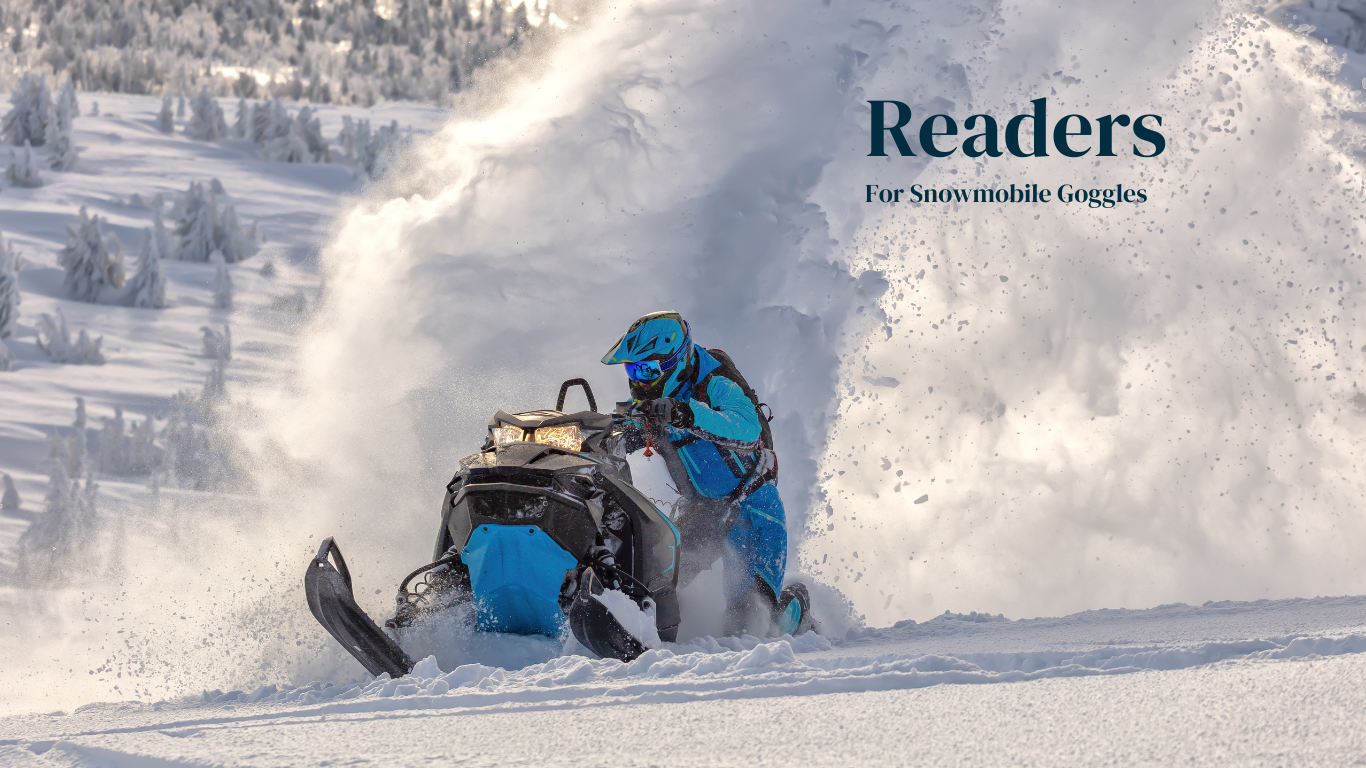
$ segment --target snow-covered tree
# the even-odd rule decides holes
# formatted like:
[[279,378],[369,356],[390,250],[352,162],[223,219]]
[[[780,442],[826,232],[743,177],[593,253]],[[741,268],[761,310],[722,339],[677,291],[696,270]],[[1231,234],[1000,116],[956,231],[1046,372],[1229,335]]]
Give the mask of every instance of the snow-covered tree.
[[0,372],[6,372],[11,370],[13,365],[13,356],[5,342],[0,339]]
[[102,220],[98,215],[91,217],[84,206],[79,210],[80,220],[75,228],[67,227],[68,238],[66,247],[58,254],[58,262],[66,271],[64,283],[72,297],[86,301],[96,301],[105,285],[118,290],[125,283],[125,273],[121,246],[112,233],[107,239],[102,232]]
[[121,473],[127,462],[127,444],[128,438],[125,434],[126,425],[121,407],[116,406],[114,418],[106,418],[99,437],[99,447],[98,464],[100,472],[111,473]]
[[183,84],[178,87],[177,98],[176,119],[182,119],[185,117],[185,111],[186,101],[184,88]]
[[205,356],[226,362],[232,359],[232,344],[230,328],[225,324],[221,334],[206,325],[200,328],[203,334],[203,347]]
[[[277,162],[310,163],[332,161],[330,147],[322,135],[319,119],[313,116],[313,110],[305,105],[285,126],[278,123],[279,114],[274,112],[272,130],[276,135],[263,142],[262,154],[265,159]],[[277,104],[276,109],[283,111]]]
[[175,252],[178,259],[188,261],[208,261],[210,255],[216,248],[214,233],[217,228],[217,216],[216,203],[210,195],[205,195],[202,183],[192,182],[187,192],[173,204],[170,215],[175,221],[173,232],[177,242]]
[[215,273],[213,281],[213,304],[214,308],[231,309],[233,301],[233,284],[226,262],[221,251],[215,250],[209,259],[211,263],[215,264]]
[[5,173],[5,180],[9,185],[30,188],[42,187],[43,181],[38,170],[38,164],[29,145],[26,141],[22,148],[13,148],[10,152],[10,161]]
[[171,258],[175,256],[171,247],[171,242],[167,233],[161,210],[162,202],[159,195],[154,205],[153,234],[154,244],[159,258]]
[[338,143],[341,147],[343,159],[348,162],[353,161],[356,157],[357,148],[367,142],[369,138],[369,121],[365,119],[355,120],[349,115],[343,115],[343,126],[338,135]]
[[163,95],[161,108],[157,120],[157,127],[159,131],[165,134],[172,134],[175,128],[174,119],[171,106],[172,102],[172,98],[169,94]]
[[154,476],[174,485],[199,490],[223,490],[237,488],[247,482],[241,460],[245,453],[228,419],[229,413],[225,382],[226,360],[216,358],[201,391],[183,390],[173,398],[166,415],[166,425],[159,435],[164,451],[161,472]]
[[277,99],[252,105],[250,120],[250,133],[249,138],[255,143],[263,146],[275,139],[287,136],[290,130],[292,119]]
[[0,124],[0,130],[5,142],[17,147],[22,145],[43,146],[47,136],[47,125],[51,117],[52,101],[45,77],[41,74],[24,73],[17,89],[11,94],[10,101],[12,107]]
[[233,206],[229,203],[220,211],[217,197],[212,191],[205,193],[203,184],[196,182],[173,204],[170,215],[175,221],[174,233],[177,245],[174,251],[178,259],[192,261],[207,261],[214,251],[219,251],[226,262],[233,263],[247,259],[258,250],[254,228],[249,231],[243,231]]
[[[448,2],[349,0],[282,2],[275,0],[110,0],[93,4],[34,0],[4,0],[4,25],[13,31],[0,55],[7,71],[20,72],[41,67],[71,78],[81,90],[174,95],[179,84],[189,93],[206,85],[217,97],[276,98],[368,106],[382,100],[444,101],[461,88],[473,71],[530,38],[555,32],[565,25],[554,12],[555,0],[455,0]],[[259,82],[246,69],[290,74]]]
[[[69,106],[71,118],[80,116],[80,111],[77,92],[73,80],[67,78],[60,92],[60,98],[65,99]],[[98,115],[98,107],[96,102],[94,114]]]
[[129,306],[156,309],[165,308],[166,304],[165,296],[167,281],[162,269],[161,258],[156,248],[154,236],[151,229],[144,229],[144,235],[134,274],[125,287],[125,301]]
[[401,150],[406,141],[396,120],[388,126],[382,126],[372,134],[369,121],[362,119],[348,126],[344,120],[343,132],[338,138],[346,149],[346,156],[366,172],[370,178],[378,178],[386,172],[394,155]]
[[0,339],[10,338],[15,327],[19,316],[19,309],[22,299],[18,282],[18,255],[14,250],[11,243],[6,241],[0,235]]
[[81,330],[76,341],[72,342],[69,328],[63,313],[58,308],[56,320],[49,314],[40,314],[37,324],[38,335],[36,345],[52,360],[57,363],[100,365],[104,364],[105,360],[100,349],[103,336],[92,340],[85,329]]
[[123,474],[148,474],[160,466],[162,461],[162,449],[155,445],[155,431],[152,417],[148,416],[133,427],[126,455],[128,459]]
[[46,498],[46,510],[19,539],[18,573],[24,582],[35,587],[68,585],[78,574],[86,573],[89,566],[89,553],[93,546],[99,505],[98,486],[87,473],[84,482],[72,481],[62,465],[58,462],[50,468],[49,491]]
[[75,417],[70,429],[64,432],[53,430],[48,434],[49,450],[48,461],[60,464],[68,477],[78,477],[86,472],[87,438],[87,415],[84,398],[77,396]]
[[185,134],[191,138],[199,140],[212,141],[227,137],[228,129],[222,108],[205,87],[192,101],[192,117],[185,127]]
[[60,93],[53,107],[53,112],[47,124],[46,144],[49,154],[49,167],[55,170],[68,171],[77,163],[79,153],[74,144],[72,134],[74,117],[78,114],[75,92],[69,81]]
[[3,496],[0,496],[0,509],[11,510],[18,510],[22,505],[22,501],[12,478],[9,474],[5,473],[2,477],[3,483]]
[[237,138],[246,138],[250,131],[251,115],[250,109],[246,100],[245,95],[239,99],[236,115],[236,117],[233,127],[233,135]]

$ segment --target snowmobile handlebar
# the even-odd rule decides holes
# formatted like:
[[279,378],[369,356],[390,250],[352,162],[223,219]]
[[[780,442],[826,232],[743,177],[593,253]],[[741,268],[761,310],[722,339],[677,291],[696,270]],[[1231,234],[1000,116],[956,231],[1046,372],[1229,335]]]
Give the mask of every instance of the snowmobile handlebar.
[[562,412],[568,390],[572,387],[577,385],[582,387],[587,400],[590,410],[596,413],[597,409],[596,401],[589,384],[584,378],[575,378],[564,381],[561,385],[557,399],[555,410]]

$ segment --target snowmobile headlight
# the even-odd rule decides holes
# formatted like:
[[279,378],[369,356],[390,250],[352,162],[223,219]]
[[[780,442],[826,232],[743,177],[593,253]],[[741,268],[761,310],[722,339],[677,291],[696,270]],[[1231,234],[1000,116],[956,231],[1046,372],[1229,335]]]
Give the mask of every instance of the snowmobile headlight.
[[496,446],[502,446],[511,443],[527,441],[527,436],[525,431],[519,427],[505,425],[501,425],[492,429],[494,440]]
[[534,439],[535,443],[549,445],[569,451],[577,452],[581,451],[584,438],[583,434],[578,424],[567,424],[554,426],[542,427],[535,430]]

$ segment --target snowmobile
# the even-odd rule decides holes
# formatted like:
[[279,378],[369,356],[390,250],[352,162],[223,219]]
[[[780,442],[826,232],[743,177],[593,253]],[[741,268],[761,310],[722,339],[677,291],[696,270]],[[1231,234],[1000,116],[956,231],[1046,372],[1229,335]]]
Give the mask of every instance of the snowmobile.
[[[623,446],[626,413],[601,414],[587,381],[575,378],[563,383],[554,409],[511,414],[500,409],[489,421],[487,438],[479,451],[464,458],[446,489],[432,562],[410,573],[398,586],[395,615],[385,623],[394,632],[433,613],[470,605],[479,631],[563,637],[566,630],[600,657],[630,661],[646,650],[642,641],[623,626],[598,596],[610,588],[622,591],[648,616],[653,613],[660,640],[674,642],[680,620],[677,594],[679,533],[670,520],[633,485]],[[355,602],[351,577],[338,545],[331,536],[323,541],[305,576],[307,603],[316,620],[372,674],[399,677],[410,671],[414,663],[390,634],[376,624]],[[566,394],[574,386],[582,387],[590,410],[563,413]]]

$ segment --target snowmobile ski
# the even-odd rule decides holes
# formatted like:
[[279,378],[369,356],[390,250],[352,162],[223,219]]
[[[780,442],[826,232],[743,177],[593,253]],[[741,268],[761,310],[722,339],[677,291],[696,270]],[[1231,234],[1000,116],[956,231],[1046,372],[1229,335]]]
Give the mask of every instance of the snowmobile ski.
[[626,662],[632,661],[647,650],[643,643],[624,628],[603,603],[595,597],[603,593],[604,588],[594,569],[588,566],[581,574],[579,587],[569,611],[568,619],[571,630],[579,642],[603,658],[611,658]]
[[[408,656],[354,601],[351,577],[343,557],[333,538],[329,537],[323,540],[317,555],[310,563],[305,578],[306,597],[310,610],[317,620],[367,671],[376,676],[387,672],[391,678],[399,678],[410,672],[414,664]],[[329,558],[336,560],[335,568]]]

